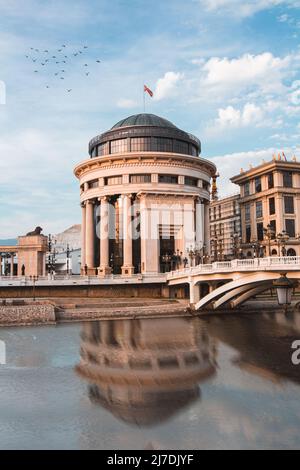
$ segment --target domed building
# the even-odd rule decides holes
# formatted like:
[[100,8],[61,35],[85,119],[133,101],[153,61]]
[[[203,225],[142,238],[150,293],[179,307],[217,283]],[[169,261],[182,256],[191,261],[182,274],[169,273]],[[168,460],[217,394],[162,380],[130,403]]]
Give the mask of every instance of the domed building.
[[147,275],[153,275],[171,268],[170,260],[177,254],[176,259],[183,260],[187,255],[187,250],[191,247],[209,251],[209,214],[210,182],[216,171],[214,164],[200,157],[201,151],[201,144],[198,138],[178,128],[166,119],[150,114],[139,114],[125,118],[116,124],[108,131],[92,139],[89,145],[90,158],[77,165],[74,172],[80,183],[82,214],[82,270],[89,274],[108,275],[112,273],[127,276],[140,273]]

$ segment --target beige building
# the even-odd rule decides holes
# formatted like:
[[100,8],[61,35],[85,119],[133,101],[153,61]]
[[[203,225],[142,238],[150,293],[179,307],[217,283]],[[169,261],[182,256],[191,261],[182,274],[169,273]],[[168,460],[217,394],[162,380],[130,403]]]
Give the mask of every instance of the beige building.
[[38,226],[35,231],[31,232],[25,236],[18,237],[18,244],[14,246],[0,246],[0,275],[13,277],[14,276],[45,276],[46,272],[46,255],[48,248],[48,238],[41,234],[41,230]]
[[300,164],[295,160],[286,162],[286,157],[280,155],[271,161],[246,171],[242,169],[240,174],[230,180],[240,186],[241,196],[240,203],[241,207],[242,241],[245,256],[280,256],[284,255],[293,256],[300,256],[300,244],[299,240],[300,228]]
[[127,276],[137,273],[151,275],[171,269],[181,263],[191,249],[209,247],[210,239],[209,214],[210,182],[216,171],[214,164],[200,157],[201,143],[197,138],[181,130],[167,120],[151,114],[139,114],[127,118],[119,122],[110,130],[94,138],[89,145],[90,158],[80,163],[75,169],[75,174],[80,183],[82,214],[82,272],[104,276],[112,273]]
[[211,261],[224,261],[233,259],[239,257],[241,246],[240,240],[241,234],[240,200],[240,199],[240,194],[220,199],[211,200],[210,211],[210,249]]

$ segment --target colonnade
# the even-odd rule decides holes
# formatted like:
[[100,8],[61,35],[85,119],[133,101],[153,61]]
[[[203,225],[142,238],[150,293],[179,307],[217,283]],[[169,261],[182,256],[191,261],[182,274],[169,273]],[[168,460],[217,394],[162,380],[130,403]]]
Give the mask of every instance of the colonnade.
[[[81,265],[82,273],[94,275],[97,271],[100,277],[112,274],[112,266],[110,266],[110,238],[111,234],[110,225],[112,214],[110,214],[110,196],[104,196],[97,199],[87,200],[81,204],[82,210],[82,244]],[[142,273],[150,273],[154,274],[159,272],[159,255],[157,247],[159,240],[149,240],[153,233],[153,228],[150,236],[149,231],[151,211],[147,205],[147,196],[143,194],[140,198],[140,223],[141,245],[141,260],[140,264]],[[122,216],[120,227],[122,232],[123,248],[123,264],[121,268],[122,276],[131,276],[134,274],[133,253],[133,241],[132,206],[134,199],[133,194],[124,194],[119,196],[119,201],[122,208],[121,212]],[[195,235],[194,244],[200,246],[206,245],[206,251],[209,252],[210,234],[209,207],[209,201],[191,195],[194,201],[193,220],[193,224]],[[100,202],[99,212],[100,216],[100,222],[96,232],[96,226],[95,205]],[[100,266],[95,266],[96,245],[99,241]]]

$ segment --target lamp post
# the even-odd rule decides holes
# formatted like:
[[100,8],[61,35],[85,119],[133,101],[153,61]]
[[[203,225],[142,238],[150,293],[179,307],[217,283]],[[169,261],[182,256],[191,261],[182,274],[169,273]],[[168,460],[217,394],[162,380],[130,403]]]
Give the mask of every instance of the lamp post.
[[290,238],[286,231],[285,230],[283,231],[277,235],[276,240],[278,244],[278,247],[279,255],[282,254],[282,256],[286,256],[286,245],[288,242]]
[[70,253],[70,248],[68,243],[67,245],[66,255],[67,257],[67,275],[69,276],[70,269],[69,269]]
[[280,278],[273,282],[273,286],[276,288],[278,304],[285,307],[285,312],[287,313],[288,306],[291,305],[292,301],[292,295],[294,287],[296,287],[298,283],[291,280],[287,278],[287,274],[283,273]]
[[269,253],[269,257],[271,257],[271,242],[274,238],[275,240],[276,235],[275,231],[271,224],[269,224],[268,223],[267,228],[263,228],[263,231],[265,239],[268,241]]

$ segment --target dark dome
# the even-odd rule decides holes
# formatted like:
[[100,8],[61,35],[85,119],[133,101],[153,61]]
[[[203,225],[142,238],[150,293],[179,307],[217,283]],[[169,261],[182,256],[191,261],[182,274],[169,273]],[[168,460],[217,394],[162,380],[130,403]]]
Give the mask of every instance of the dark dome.
[[177,127],[169,121],[163,118],[153,114],[142,113],[144,114],[138,114],[130,116],[120,121],[113,126],[111,130],[122,127],[135,126],[151,126],[177,129]]

